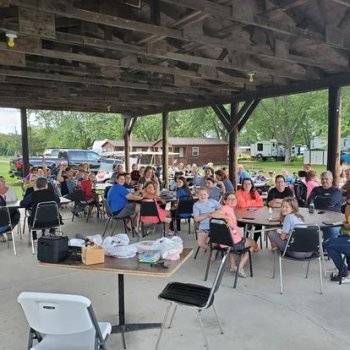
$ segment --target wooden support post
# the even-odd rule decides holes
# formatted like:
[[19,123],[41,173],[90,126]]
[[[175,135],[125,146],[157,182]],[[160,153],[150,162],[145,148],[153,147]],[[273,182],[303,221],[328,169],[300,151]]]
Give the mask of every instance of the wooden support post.
[[27,111],[25,108],[21,108],[20,113],[21,111],[21,124],[22,144],[22,157],[23,163],[22,167],[23,175],[23,179],[29,172],[29,147],[28,136],[27,115]]
[[125,161],[125,171],[129,173],[130,173],[130,138],[131,132],[129,132],[129,117],[125,116],[124,119],[124,143]]
[[341,89],[338,85],[329,87],[328,100],[328,142],[327,165],[327,169],[331,171],[333,175],[334,179],[334,185],[337,186],[339,185],[340,165],[340,139],[341,135],[340,131],[341,123]]
[[[236,191],[237,189],[237,175],[236,177],[237,171],[238,149],[238,128],[237,124],[230,128],[229,139],[229,177],[234,187]],[[237,102],[233,102],[235,103],[231,103],[231,110],[230,117],[231,121],[235,120],[236,117],[239,111],[239,106]]]
[[162,164],[163,184],[164,188],[168,190],[169,188],[169,178],[168,173],[169,165],[169,161],[168,152],[169,154],[168,147],[168,121],[169,117],[168,112],[164,112],[163,114],[162,112],[162,153],[163,151]]

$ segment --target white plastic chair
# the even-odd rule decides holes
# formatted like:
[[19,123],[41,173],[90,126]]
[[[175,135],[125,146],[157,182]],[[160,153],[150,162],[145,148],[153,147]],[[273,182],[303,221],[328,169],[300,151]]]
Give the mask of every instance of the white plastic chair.
[[[60,350],[64,349],[75,350],[106,350],[106,341],[111,332],[112,327],[109,322],[97,322],[90,300],[84,296],[63,294],[28,292],[22,292],[19,296],[17,300],[21,305],[30,327],[29,337],[27,350]],[[34,339],[39,343],[33,346]]]

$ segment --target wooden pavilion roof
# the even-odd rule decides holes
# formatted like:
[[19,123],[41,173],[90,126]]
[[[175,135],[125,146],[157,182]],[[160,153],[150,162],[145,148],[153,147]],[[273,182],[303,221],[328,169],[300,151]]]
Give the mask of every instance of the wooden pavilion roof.
[[[154,113],[278,95],[322,88],[332,85],[350,84],[349,63],[350,37],[346,34],[350,32],[350,0],[122,0],[0,0],[0,107],[117,112],[138,116]],[[17,37],[13,48],[7,45],[5,33],[15,33]]]

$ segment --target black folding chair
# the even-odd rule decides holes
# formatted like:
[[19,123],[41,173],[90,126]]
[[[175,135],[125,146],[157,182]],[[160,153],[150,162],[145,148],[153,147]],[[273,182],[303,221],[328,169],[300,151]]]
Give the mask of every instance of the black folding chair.
[[[189,196],[183,198],[179,200],[176,210],[175,215],[173,219],[174,223],[174,229],[175,235],[177,230],[176,220],[186,219],[188,222],[188,234],[192,233],[191,232],[191,218],[194,222],[193,212],[193,208],[194,202],[193,197]],[[197,234],[196,227],[194,224],[194,231],[197,241]]]
[[211,307],[213,309],[220,332],[222,335],[224,333],[219,321],[217,313],[214,304],[214,297],[220,286],[222,278],[224,265],[228,254],[231,248],[227,247],[223,252],[223,256],[219,267],[216,273],[213,284],[211,288],[201,285],[186,283],[175,282],[169,283],[159,295],[158,298],[165,301],[169,302],[169,305],[166,311],[156,345],[155,349],[158,350],[161,337],[164,330],[168,315],[172,305],[174,305],[174,309],[170,320],[168,328],[171,327],[178,305],[183,306],[192,307],[197,310],[197,315],[204,340],[205,341],[206,349],[209,349],[207,338],[203,328],[201,316],[202,311]]
[[86,198],[82,190],[76,189],[78,190],[74,190],[69,196],[66,196],[75,203],[74,204],[72,212],[72,221],[74,221],[75,216],[77,216],[79,211],[83,211],[84,215],[85,217],[86,215],[86,222],[87,222],[95,205],[97,209],[97,215],[99,218],[99,207],[97,203],[93,202],[89,203],[86,199]]
[[55,229],[57,231],[62,235],[61,225],[61,221],[59,213],[59,209],[57,203],[53,201],[48,202],[42,202],[38,204],[33,221],[33,223],[30,227],[30,233],[29,237],[31,241],[32,253],[35,254],[34,248],[33,231],[42,230],[42,231]]
[[[314,225],[298,224],[293,227],[288,237],[287,243],[284,251],[279,254],[280,287],[280,293],[283,294],[282,260],[291,260],[295,261],[308,262],[305,278],[308,277],[310,262],[314,260],[318,260],[319,264],[320,292],[323,295],[323,285],[322,272],[324,263],[323,259],[322,236],[319,225]],[[288,255],[291,252],[312,252],[312,256],[305,258],[295,258]],[[275,276],[276,257],[274,260],[273,275],[273,279]],[[278,253],[275,249],[275,258]]]
[[233,288],[236,288],[239,271],[239,266],[242,256],[247,253],[249,254],[250,275],[253,277],[253,273],[251,253],[249,247],[242,247],[233,243],[229,228],[227,226],[225,220],[221,219],[210,219],[209,242],[210,253],[209,254],[204,279],[206,281],[208,276],[212,253],[214,251],[221,252],[225,252],[227,248],[226,247],[230,247],[230,253],[237,255],[238,259],[237,264],[237,268],[235,274],[234,283]]
[[[152,199],[145,199],[141,201],[140,214],[140,219],[142,236],[144,237],[148,234],[145,233],[145,224],[161,224],[162,226],[162,235],[164,238],[165,234],[165,223],[160,220],[157,206],[154,200]],[[147,221],[144,217],[151,217],[155,218],[158,222],[152,223]]]
[[117,215],[114,215],[109,205],[108,201],[104,197],[103,202],[103,203],[108,219],[108,220],[106,224],[105,229],[103,233],[103,237],[104,237],[106,232],[109,225],[112,220],[116,221],[116,222],[110,235],[114,235],[113,234],[116,228],[118,221],[122,221],[124,225],[124,231],[126,235],[128,232],[127,221],[130,221],[132,230],[132,235],[134,238],[135,230],[132,218],[129,216],[122,217]]
[[[12,228],[12,224],[9,209],[6,207],[0,207],[0,227],[7,227],[1,234],[5,235],[10,233],[12,238],[13,250],[15,256],[16,254],[16,250],[14,237]],[[9,249],[9,239],[7,239],[7,245]]]

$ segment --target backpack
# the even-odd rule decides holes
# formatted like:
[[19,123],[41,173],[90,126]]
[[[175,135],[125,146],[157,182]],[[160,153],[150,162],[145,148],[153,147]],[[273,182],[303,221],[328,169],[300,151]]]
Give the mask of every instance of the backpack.
[[296,181],[294,184],[294,190],[295,196],[298,202],[299,207],[306,207],[307,189],[306,185],[301,181]]

